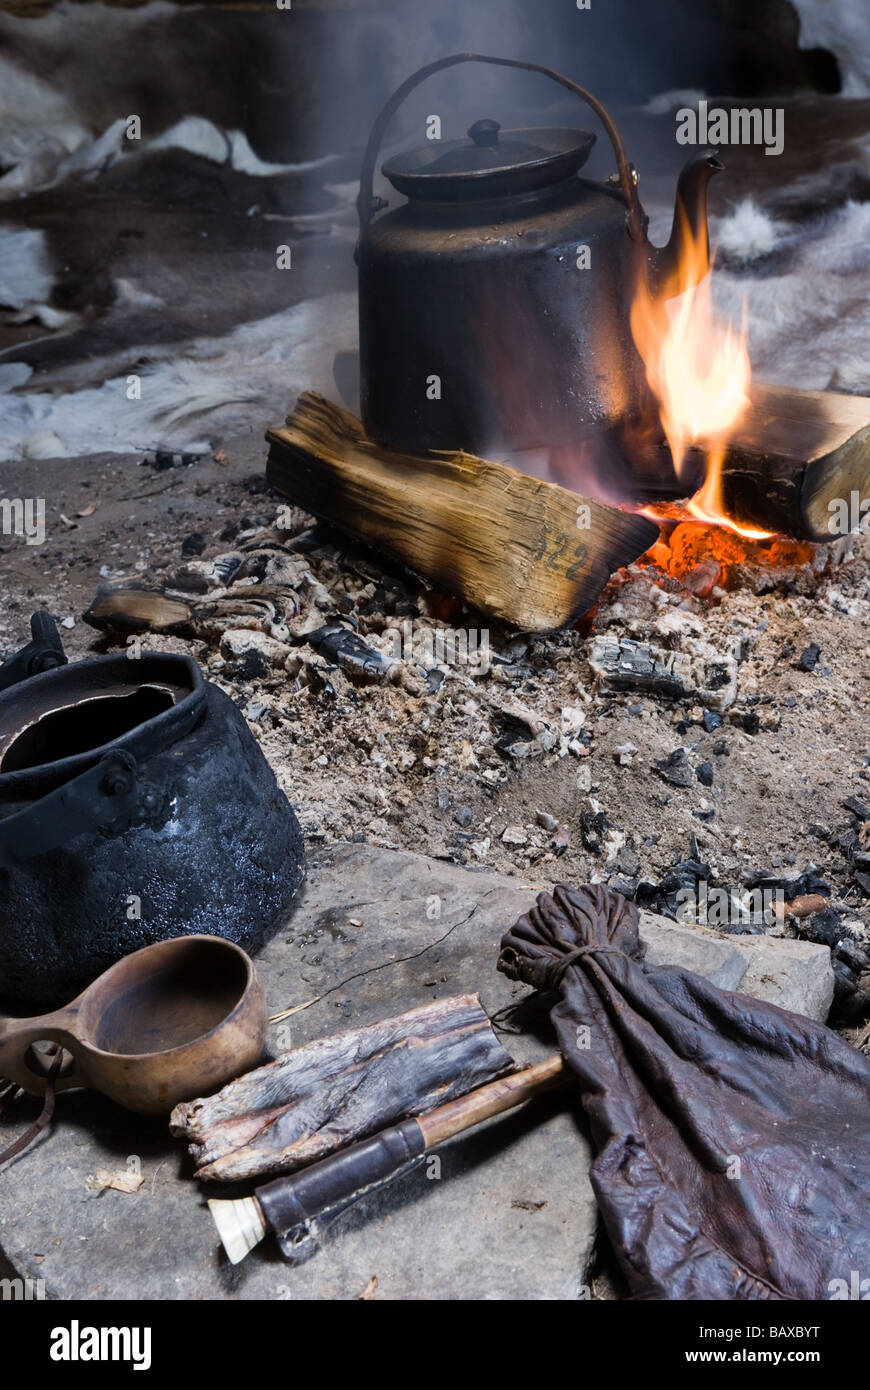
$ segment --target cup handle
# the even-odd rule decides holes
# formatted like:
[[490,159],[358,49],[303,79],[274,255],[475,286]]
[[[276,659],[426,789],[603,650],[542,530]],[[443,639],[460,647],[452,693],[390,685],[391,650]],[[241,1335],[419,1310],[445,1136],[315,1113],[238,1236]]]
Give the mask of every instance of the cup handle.
[[78,1010],[74,1004],[61,1010],[41,1016],[19,1019],[7,1017],[0,1019],[0,1077],[6,1077],[30,1094],[43,1095],[46,1089],[47,1073],[41,1074],[28,1062],[28,1051],[34,1043],[47,1040],[59,1043],[72,1057],[72,1063],[61,1070],[54,1080],[54,1088],[56,1092],[87,1085],[81,1066],[82,1052],[75,1028]]

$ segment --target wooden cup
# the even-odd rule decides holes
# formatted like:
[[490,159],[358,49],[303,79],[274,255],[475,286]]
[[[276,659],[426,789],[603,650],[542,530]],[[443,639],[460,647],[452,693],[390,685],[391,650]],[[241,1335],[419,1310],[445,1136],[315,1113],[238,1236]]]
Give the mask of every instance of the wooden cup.
[[66,1007],[40,1017],[0,1019],[0,1072],[30,1093],[44,1094],[48,1067],[44,1054],[34,1050],[38,1042],[55,1041],[69,1053],[55,1080],[56,1091],[85,1086],[99,1091],[131,1111],[157,1114],[169,1112],[178,1102],[208,1094],[258,1063],[263,1053],[266,1031],[265,999],[252,961],[240,947],[218,937],[192,935],[151,945],[117,962]]

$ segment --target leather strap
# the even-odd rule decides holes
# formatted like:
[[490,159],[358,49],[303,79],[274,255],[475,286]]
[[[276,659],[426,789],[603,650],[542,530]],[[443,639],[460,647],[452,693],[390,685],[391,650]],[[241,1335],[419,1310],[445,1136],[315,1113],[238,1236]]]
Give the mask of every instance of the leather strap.
[[[0,1165],[15,1157],[26,1149],[51,1122],[55,1106],[55,1079],[59,1071],[63,1056],[63,1048],[56,1045],[56,1053],[47,1074],[43,1108],[37,1120],[15,1141],[0,1153]],[[0,1099],[8,1099],[11,1092],[18,1088],[12,1085],[0,1093]]]

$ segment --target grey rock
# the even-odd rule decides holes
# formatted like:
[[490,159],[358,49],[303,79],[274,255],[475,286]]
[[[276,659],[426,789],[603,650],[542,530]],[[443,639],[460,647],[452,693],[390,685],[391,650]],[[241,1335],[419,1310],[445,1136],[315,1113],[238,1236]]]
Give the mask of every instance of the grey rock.
[[678,923],[651,913],[642,912],[640,934],[647,947],[646,962],[652,965],[677,965],[703,975],[721,988],[739,991],[819,1021],[825,1021],[833,998],[834,976],[828,948],[814,943],[762,935],[742,936],[721,933],[701,925]]

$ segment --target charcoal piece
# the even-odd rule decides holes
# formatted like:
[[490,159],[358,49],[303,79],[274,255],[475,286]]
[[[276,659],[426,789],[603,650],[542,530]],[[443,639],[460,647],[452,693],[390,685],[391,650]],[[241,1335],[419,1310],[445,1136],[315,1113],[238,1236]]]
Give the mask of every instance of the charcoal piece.
[[831,887],[819,876],[815,864],[809,863],[799,875],[788,877],[771,870],[757,870],[744,873],[741,880],[745,887],[775,893],[780,893],[787,902],[811,894],[820,894],[825,897],[831,897]]
[[206,545],[206,538],[202,532],[193,532],[184,538],[181,548],[181,558],[187,560],[197,557],[204,552]]
[[249,648],[237,659],[226,663],[223,675],[236,681],[247,682],[265,678],[269,673],[269,666],[262,652],[254,648]]
[[860,987],[861,977],[870,970],[870,955],[861,943],[855,940],[843,924],[841,912],[831,906],[797,922],[799,938],[828,946],[831,951],[831,959],[835,979],[832,1017],[842,1020],[860,1008],[863,992]]
[[147,455],[140,461],[141,465],[153,468],[155,471],[162,472],[170,469],[190,466],[198,461],[203,456],[190,452],[175,452],[157,449],[152,457]]
[[636,853],[631,847],[626,845],[620,848],[617,855],[616,864],[619,871],[631,878],[636,878],[640,870],[640,861]]
[[594,812],[588,809],[581,812],[580,817],[581,840],[584,847],[590,854],[597,855],[601,853],[603,846],[603,840],[609,825],[605,811]]
[[714,711],[704,710],[702,717],[702,723],[705,731],[709,733],[714,731],[722,726],[723,722],[722,715]]
[[666,872],[657,884],[641,880],[633,894],[629,895],[640,907],[675,920],[684,897],[679,896],[687,891],[697,896],[700,882],[709,882],[711,875],[711,866],[700,859],[696,837],[692,835],[689,857],[675,864]]
[[386,675],[395,662],[368,646],[357,634],[344,624],[333,623],[307,634],[307,640],[312,646],[349,676],[380,679]]
[[714,774],[713,765],[708,760],[699,764],[696,770],[696,776],[698,781],[705,786],[710,788],[713,784]]
[[829,907],[812,915],[803,925],[799,933],[803,938],[826,945],[830,948],[835,948],[840,935],[840,913],[835,909]]
[[187,634],[191,631],[193,608],[182,600],[169,597],[157,590],[151,590],[140,584],[125,582],[124,584],[99,586],[90,606],[83,614],[83,621],[100,630],[127,633],[139,633],[148,631],[171,634]]
[[821,651],[821,647],[817,644],[811,643],[801,653],[797,663],[799,668],[807,672],[812,672],[816,667]]
[[735,701],[737,690],[737,661],[733,655],[693,655],[680,651],[670,651],[654,644],[638,642],[627,638],[619,639],[606,634],[593,637],[588,655],[589,664],[604,690],[645,690],[658,695],[681,699],[695,698],[720,711],[727,709]]
[[633,1298],[661,1300],[827,1300],[838,1286],[848,1287],[848,1271],[870,1269],[870,1060],[825,1026],[761,1001],[721,989],[685,968],[644,965],[637,907],[600,885],[578,890],[559,884],[552,895],[544,892],[502,940],[499,969],[509,977],[560,997],[551,1014],[563,1056],[574,1075],[595,1150],[591,1179],[610,1244]]
[[628,899],[632,897],[637,887],[637,880],[625,879],[618,875],[614,875],[609,881],[609,887],[615,892]]
[[655,770],[665,781],[674,786],[685,789],[691,786],[694,779],[690,763],[685,749],[680,748],[671,753],[666,759],[653,761],[653,766]]
[[850,796],[842,803],[845,808],[850,811],[861,821],[867,821],[870,817],[870,808],[864,803],[857,798]]

